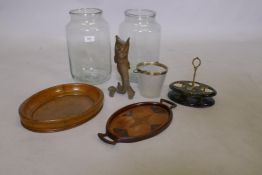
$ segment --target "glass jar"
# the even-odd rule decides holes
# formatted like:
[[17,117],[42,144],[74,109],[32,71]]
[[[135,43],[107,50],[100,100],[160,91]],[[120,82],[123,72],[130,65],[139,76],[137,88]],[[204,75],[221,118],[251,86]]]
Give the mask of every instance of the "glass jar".
[[130,45],[128,59],[129,57],[130,67],[131,67],[130,72],[130,82],[137,82],[137,75],[133,71],[138,63],[143,62],[158,61],[159,59],[160,44],[161,30],[161,26],[155,21],[156,12],[151,10],[143,9],[142,10],[138,9],[129,9],[125,11],[125,20],[120,24],[119,29],[119,34],[121,38],[125,40],[130,36]]
[[94,8],[85,8],[81,9],[74,9],[69,12],[71,19],[66,27],[68,51],[70,64],[70,69],[72,77],[77,81],[86,82],[92,84],[99,84],[104,82],[110,78],[111,72],[111,51],[110,42],[109,27],[102,15],[102,10]]

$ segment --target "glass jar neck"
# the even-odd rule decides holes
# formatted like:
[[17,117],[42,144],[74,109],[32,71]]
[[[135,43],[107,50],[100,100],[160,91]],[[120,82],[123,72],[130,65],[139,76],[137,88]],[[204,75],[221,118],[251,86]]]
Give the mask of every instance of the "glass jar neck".
[[94,19],[97,18],[101,18],[103,11],[101,9],[93,8],[82,8],[80,9],[75,9],[70,11],[69,13],[71,17],[72,20],[84,19],[88,19],[90,18]]
[[145,9],[129,9],[125,11],[125,16],[126,20],[143,21],[153,21],[155,20],[156,12],[151,10]]

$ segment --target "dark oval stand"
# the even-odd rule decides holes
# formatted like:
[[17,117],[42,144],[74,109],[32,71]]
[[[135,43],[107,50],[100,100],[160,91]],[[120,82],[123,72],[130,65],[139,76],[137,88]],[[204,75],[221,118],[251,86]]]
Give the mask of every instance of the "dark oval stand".
[[[207,85],[201,83],[195,82],[196,88],[192,89],[190,86],[191,81],[178,81],[170,84],[169,86],[171,90],[168,94],[169,99],[170,99],[175,102],[185,106],[200,108],[209,107],[215,104],[215,100],[212,97],[216,95],[217,93],[215,89]],[[178,86],[176,85],[181,84]]]
[[191,81],[177,81],[170,84],[169,86],[171,90],[168,94],[168,97],[173,101],[183,105],[193,107],[200,108],[209,107],[215,104],[215,100],[211,97],[216,96],[217,92],[215,89],[208,85],[201,83],[195,81],[196,73],[196,72],[198,68],[201,64],[201,60],[197,57],[192,60],[192,64],[194,69],[193,80]]

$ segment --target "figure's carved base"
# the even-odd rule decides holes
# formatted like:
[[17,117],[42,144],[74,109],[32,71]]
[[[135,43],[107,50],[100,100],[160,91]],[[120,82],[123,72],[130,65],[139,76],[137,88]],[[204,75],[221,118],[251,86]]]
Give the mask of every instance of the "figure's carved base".
[[121,85],[120,84],[119,82],[117,86],[118,87],[111,86],[108,88],[109,92],[109,96],[112,97],[114,97],[114,95],[116,92],[120,94],[125,94],[127,91],[128,97],[129,99],[133,99],[133,98],[135,94],[135,92],[130,85],[129,87],[128,85],[127,89],[123,89]]

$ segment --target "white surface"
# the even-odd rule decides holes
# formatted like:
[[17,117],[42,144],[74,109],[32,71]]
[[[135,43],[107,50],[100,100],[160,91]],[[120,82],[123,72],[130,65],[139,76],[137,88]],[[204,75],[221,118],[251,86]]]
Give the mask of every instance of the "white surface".
[[[0,78],[1,84],[0,99],[0,174],[41,175],[59,174],[64,175],[83,175],[87,174],[98,175],[112,174],[116,175],[143,174],[157,175],[161,174],[228,175],[236,174],[243,175],[249,174],[260,175],[262,171],[262,119],[261,115],[262,111],[261,101],[262,95],[262,55],[261,51],[262,45],[262,1],[257,0],[221,0],[153,1],[126,0],[120,1],[50,1],[30,0],[21,1],[8,0],[0,2],[0,19],[1,23],[0,32]],[[192,70],[191,61],[194,56],[198,56],[203,60],[196,77],[198,81],[211,85],[217,89],[216,105],[206,109],[197,109],[179,106],[174,111],[174,119],[170,126],[158,136],[140,142],[128,144],[121,143],[113,146],[101,142],[96,135],[99,132],[104,132],[107,119],[116,110],[131,103],[148,100],[140,96],[138,92],[133,100],[128,100],[126,96],[116,95],[115,99],[107,96],[107,87],[116,83],[115,69],[110,81],[98,86],[105,92],[105,104],[102,110],[94,119],[76,128],[61,132],[41,134],[28,131],[20,125],[18,110],[19,105],[28,97],[39,90],[62,83],[72,82],[69,71],[69,67],[65,42],[65,26],[69,19],[67,12],[69,9],[89,6],[98,7],[104,9],[106,18],[111,26],[112,40],[117,32],[118,25],[123,19],[123,11],[127,8],[139,7],[153,9],[158,12],[157,19],[162,25],[162,44],[160,61],[170,66],[161,96],[165,98],[168,91],[168,84],[175,80],[192,79]]]

